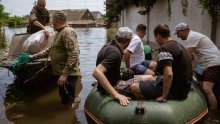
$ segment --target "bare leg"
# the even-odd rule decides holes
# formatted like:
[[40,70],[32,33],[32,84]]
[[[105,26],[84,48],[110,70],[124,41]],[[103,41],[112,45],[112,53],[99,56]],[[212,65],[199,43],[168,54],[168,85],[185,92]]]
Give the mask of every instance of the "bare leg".
[[142,81],[145,82],[151,82],[156,80],[156,76],[154,77],[151,75],[142,75],[141,78],[142,76]]
[[203,81],[202,86],[202,88],[207,98],[210,110],[216,110],[217,108],[217,101],[215,96],[212,90],[213,90],[214,84],[213,82],[205,81]]
[[131,84],[130,88],[133,95],[138,99],[145,99],[140,90],[139,83],[142,82],[147,83],[151,83],[156,80],[156,77],[154,77],[151,75],[138,75],[135,77],[136,79],[135,83]]
[[114,88],[117,90],[122,90],[131,85],[135,83],[139,83],[138,84],[141,82],[146,82],[146,83],[150,82],[155,81],[156,77],[154,77],[151,75],[135,75],[134,78],[130,79],[126,81],[122,81],[118,82],[116,86]]
[[153,71],[154,73],[156,71],[157,63],[158,62],[152,61],[151,61],[149,65],[149,69]]
[[145,75],[150,75],[154,76],[155,75],[154,71],[150,70],[152,69],[147,69],[144,74]]
[[130,87],[132,94],[138,99],[144,99],[144,97],[141,93],[139,86],[139,83],[133,83]]

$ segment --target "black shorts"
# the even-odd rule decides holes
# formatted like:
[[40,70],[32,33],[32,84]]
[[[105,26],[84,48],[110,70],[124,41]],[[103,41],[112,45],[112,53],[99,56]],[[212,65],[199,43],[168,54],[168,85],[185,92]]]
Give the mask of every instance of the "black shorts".
[[212,66],[207,68],[203,73],[202,77],[202,81],[209,81],[215,83],[217,83],[218,82],[220,78],[219,79],[220,73],[220,65],[216,66]]
[[[158,76],[156,80],[156,81],[148,83],[144,82],[140,82],[139,86],[140,88],[140,90],[142,94],[145,98],[146,99],[154,99],[154,100],[162,95],[163,91],[163,85],[162,87],[163,81],[163,80],[162,76]],[[168,98],[173,98],[171,94],[168,94]]]

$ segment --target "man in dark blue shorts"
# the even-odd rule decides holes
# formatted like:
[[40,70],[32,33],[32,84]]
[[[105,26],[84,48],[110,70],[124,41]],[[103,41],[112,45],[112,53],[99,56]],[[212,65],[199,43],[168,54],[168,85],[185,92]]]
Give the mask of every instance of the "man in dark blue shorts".
[[129,45],[124,51],[124,58],[126,69],[126,71],[130,72],[134,72],[135,75],[140,75],[144,74],[153,75],[154,77],[154,72],[156,68],[157,63],[153,61],[145,59],[144,48],[143,43],[141,39],[145,36],[147,27],[145,25],[141,24],[140,24],[138,25],[137,25],[135,34],[133,34],[131,41]]
[[119,92],[130,86],[133,83],[146,82],[153,81],[156,79],[151,75],[138,75],[131,79],[126,81],[121,80],[120,69],[123,52],[123,51],[128,45],[129,44],[132,37],[132,30],[127,27],[122,27],[117,31],[115,39],[117,40],[107,43],[102,47],[97,56],[96,67],[93,73],[94,78],[97,80],[98,84],[98,90],[102,93],[110,95],[115,99],[117,99],[121,105],[125,106],[129,104],[129,100],[130,98],[120,93]]
[[187,96],[190,90],[192,77],[192,68],[189,56],[188,56],[185,48],[181,45],[175,41],[172,40],[170,36],[170,32],[169,27],[165,24],[159,24],[154,30],[154,34],[156,42],[162,47],[159,50],[158,58],[157,67],[156,71],[164,76],[158,76],[155,81],[147,82],[133,83],[131,86],[131,90],[134,95],[139,99],[155,99],[160,102],[163,102],[167,100],[165,99],[183,99],[187,98]]

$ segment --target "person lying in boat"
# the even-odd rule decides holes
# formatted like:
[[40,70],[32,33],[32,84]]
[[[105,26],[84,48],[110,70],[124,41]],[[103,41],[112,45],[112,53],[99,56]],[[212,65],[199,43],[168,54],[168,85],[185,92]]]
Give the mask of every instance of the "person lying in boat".
[[126,69],[127,72],[134,73],[134,75],[140,75],[144,74],[155,75],[154,70],[155,72],[157,63],[153,61],[145,59],[144,49],[143,42],[141,39],[145,36],[147,27],[143,24],[138,24],[136,28],[136,29],[135,33],[134,33],[130,43],[129,42],[129,46],[124,50],[124,58]]
[[[97,56],[96,64],[96,68],[94,70],[92,74],[95,79],[97,80],[98,84],[98,90],[102,93],[106,93],[110,94],[113,98],[118,100],[121,105],[127,105],[129,104],[129,100],[130,98],[126,96],[119,93],[118,90],[121,90],[125,88],[130,84],[133,83],[134,79],[131,79],[127,81],[123,81],[121,80],[120,69],[123,52],[123,51],[129,44],[131,40],[133,33],[132,35],[132,30],[127,27],[122,27],[117,31],[115,39],[117,40],[107,43],[102,47]],[[151,80],[151,81],[156,79],[151,75],[144,75],[141,77],[137,76],[135,79],[136,82],[143,81]],[[117,81],[119,85],[117,85],[116,87]]]
[[162,79],[164,80],[159,80],[151,81],[147,83],[146,82],[134,83],[131,84],[130,88],[134,96],[138,99],[157,99],[155,100],[159,102],[163,102],[169,99],[186,99],[191,87],[192,75],[192,73],[193,75],[191,62],[186,50],[182,45],[175,41],[171,39],[170,35],[170,31],[169,27],[165,24],[159,24],[154,30],[154,36],[156,41],[160,46],[158,57],[157,67],[156,71],[163,75],[163,77],[158,79]]

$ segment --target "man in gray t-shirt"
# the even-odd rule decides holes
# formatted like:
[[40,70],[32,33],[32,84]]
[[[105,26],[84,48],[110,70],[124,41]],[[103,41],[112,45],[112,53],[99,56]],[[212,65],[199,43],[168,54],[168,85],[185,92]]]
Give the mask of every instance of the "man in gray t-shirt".
[[218,49],[212,41],[206,36],[200,33],[190,30],[187,24],[185,23],[179,23],[175,28],[175,32],[173,33],[183,40],[186,40],[184,44],[187,49],[189,55],[191,60],[195,59],[201,67],[203,71],[202,73],[201,71],[201,87],[205,94],[208,101],[210,110],[214,110],[217,109],[217,101],[215,96],[212,90],[215,84],[219,79],[220,71],[220,53]]

